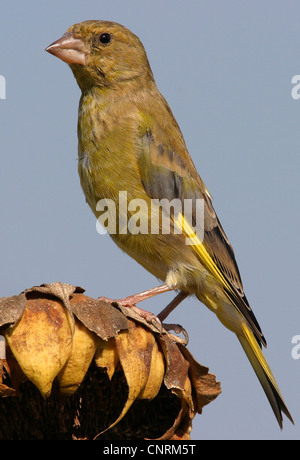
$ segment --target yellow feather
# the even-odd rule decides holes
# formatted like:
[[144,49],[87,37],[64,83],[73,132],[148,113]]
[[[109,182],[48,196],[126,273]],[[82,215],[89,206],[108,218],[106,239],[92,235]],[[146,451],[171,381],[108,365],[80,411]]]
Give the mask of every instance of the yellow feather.
[[199,239],[196,234],[195,231],[180,212],[175,220],[176,225],[181,227],[184,233],[189,239],[194,251],[198,254],[202,263],[209,272],[225,287],[230,291],[232,291],[231,287],[224,277],[220,270],[215,263],[205,248],[203,243]]
[[238,338],[254,370],[263,388],[272,408],[281,429],[282,429],[282,410],[292,423],[294,423],[291,415],[289,412],[281,394],[278,386],[270,368],[252,332],[246,323],[242,323],[243,335],[237,335]]

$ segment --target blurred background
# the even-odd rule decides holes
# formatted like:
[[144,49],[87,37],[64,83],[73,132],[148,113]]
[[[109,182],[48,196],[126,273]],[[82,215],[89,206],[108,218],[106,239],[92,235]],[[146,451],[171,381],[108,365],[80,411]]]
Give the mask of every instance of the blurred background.
[[[77,111],[80,92],[68,66],[44,51],[45,47],[60,37],[71,24],[88,19],[105,19],[121,23],[138,35],[145,46],[158,87],[167,100],[181,128],[194,163],[213,197],[215,209],[234,248],[247,296],[268,342],[267,357],[296,425],[285,419],[284,430],[280,430],[258,381],[235,336],[223,327],[212,313],[194,298],[188,299],[170,315],[168,322],[181,324],[190,333],[189,349],[200,363],[209,367],[222,384],[222,394],[193,420],[192,439],[298,439],[300,418],[300,360],[292,358],[292,338],[300,333],[299,288],[299,193],[300,100],[292,97],[292,78],[300,73],[299,30],[300,5],[298,1],[236,0],[154,0],[147,2],[139,0],[83,1],[76,0],[28,1],[9,1],[1,4],[0,33],[0,72],[6,83],[5,96],[0,92],[0,142],[1,156],[0,179],[1,259],[0,296],[10,296],[34,285],[59,281],[82,286],[89,296],[123,297],[156,286],[158,281],[115,246],[109,236],[96,233],[96,221],[84,198],[77,173]],[[157,314],[173,298],[172,294],[164,294],[141,305]]]

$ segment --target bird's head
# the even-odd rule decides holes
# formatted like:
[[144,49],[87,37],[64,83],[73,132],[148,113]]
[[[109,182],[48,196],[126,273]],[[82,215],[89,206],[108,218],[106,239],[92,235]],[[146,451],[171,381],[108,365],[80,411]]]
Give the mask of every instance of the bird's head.
[[122,25],[113,22],[107,21],[88,20],[77,24],[72,25],[62,37],[47,47],[45,50],[69,64],[81,89],[84,90],[94,86],[112,86],[121,82],[142,78],[153,78],[145,50],[139,38]]

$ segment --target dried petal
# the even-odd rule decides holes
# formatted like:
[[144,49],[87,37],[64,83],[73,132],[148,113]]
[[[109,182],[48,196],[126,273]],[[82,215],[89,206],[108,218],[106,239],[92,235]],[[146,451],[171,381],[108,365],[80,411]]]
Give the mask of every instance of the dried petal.
[[6,298],[0,298],[0,327],[3,325],[12,323],[13,325],[21,317],[24,311],[27,299],[23,292],[22,294],[13,296]]
[[117,365],[119,361],[119,358],[116,346],[115,340],[116,339],[112,338],[106,341],[98,337],[97,340],[97,346],[95,356],[95,362],[97,366],[102,368],[106,368],[107,373],[110,380],[114,374]]
[[116,336],[120,330],[124,330],[128,328],[127,318],[118,310],[120,309],[114,307],[110,304],[97,299],[94,299],[84,295],[74,293],[70,302],[70,307],[75,316],[89,329],[94,332],[100,337],[105,340]]
[[128,395],[126,403],[120,415],[114,423],[110,425],[110,428],[117,424],[125,415],[133,403],[139,396],[146,386],[150,370],[151,362],[151,354],[153,346],[153,335],[142,326],[137,325],[132,321],[128,319],[129,329],[126,331],[121,331],[115,339],[121,365],[122,366],[128,387]]
[[1,383],[0,384],[0,397],[16,396],[16,390],[5,385]]
[[147,382],[145,387],[139,395],[139,399],[153,399],[157,395],[159,391],[164,378],[165,368],[164,357],[162,352],[159,346],[153,335],[153,346],[151,354],[151,365],[149,373]]
[[215,376],[209,373],[209,369],[206,367],[199,364],[192,355],[186,347],[179,345],[179,348],[184,356],[190,364],[189,375],[193,386],[195,391],[196,399],[196,411],[201,414],[203,406],[207,405],[217,397],[221,392],[221,387],[219,382],[216,382]]
[[96,351],[96,335],[87,329],[82,323],[75,319],[75,328],[72,340],[72,349],[69,358],[64,366],[57,376],[62,393],[70,395],[76,391],[84,378],[87,371]]
[[[188,407],[187,403],[183,400],[181,409],[178,414],[174,421],[173,425],[160,437],[155,440],[169,440],[190,439],[189,434],[191,430],[191,420],[187,415],[188,411]],[[183,422],[184,420],[184,429],[182,429]],[[179,434],[179,430],[183,431]],[[188,422],[186,425],[186,420]]]
[[8,328],[4,331],[4,335],[11,350],[27,378],[35,384],[45,398],[49,396],[54,379],[62,368],[70,355],[72,344],[72,334],[70,326],[70,319],[68,311],[58,302],[51,299],[37,298],[28,300],[22,317],[15,325]]
[[189,364],[180,351],[177,344],[170,340],[168,335],[164,334],[163,336],[158,338],[160,344],[162,348],[166,362],[166,371],[164,379],[164,382],[167,388],[173,391],[176,389],[183,391],[185,387],[186,378],[188,374]]

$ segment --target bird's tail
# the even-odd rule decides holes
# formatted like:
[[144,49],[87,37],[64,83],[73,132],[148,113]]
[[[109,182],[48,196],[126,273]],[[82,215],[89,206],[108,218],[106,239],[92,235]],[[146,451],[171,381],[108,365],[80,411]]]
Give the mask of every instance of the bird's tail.
[[260,347],[253,333],[247,324],[243,322],[242,327],[243,334],[236,334],[253,368],[260,382],[269,401],[275,416],[282,430],[282,412],[289,418],[292,423],[294,423],[292,417],[287,408],[274,377]]

